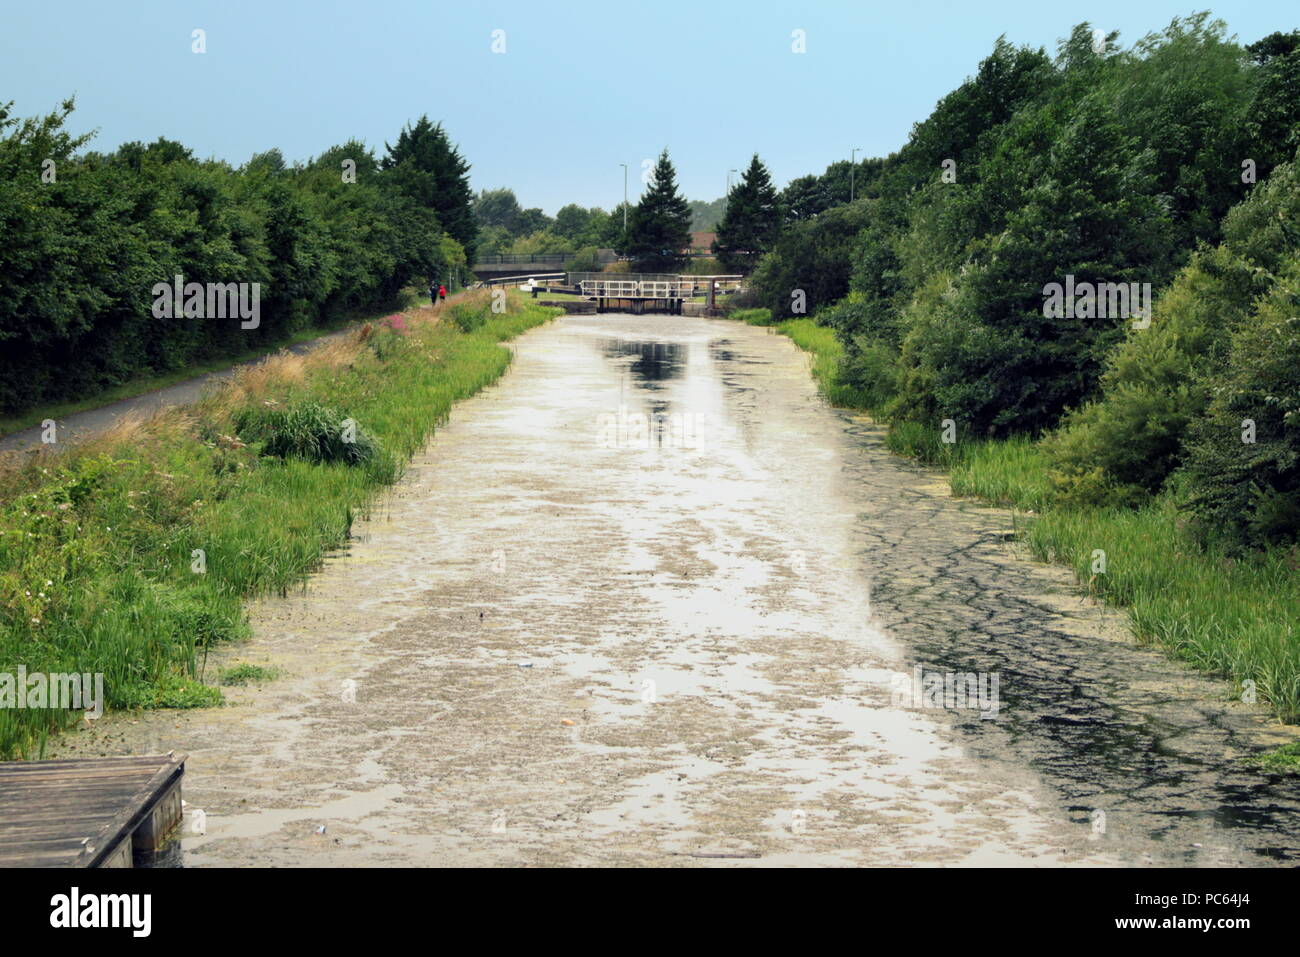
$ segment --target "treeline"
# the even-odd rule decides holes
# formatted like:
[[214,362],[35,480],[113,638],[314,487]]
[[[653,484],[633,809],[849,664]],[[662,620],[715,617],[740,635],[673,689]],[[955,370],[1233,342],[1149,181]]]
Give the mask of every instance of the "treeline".
[[846,202],[844,167],[795,181],[777,198],[781,226],[753,274],[751,295],[778,318],[807,313],[834,330],[846,349],[841,377],[878,416],[965,438],[1045,437],[1056,494],[1062,504],[1135,505],[1174,488],[1203,531],[1242,547],[1300,540],[1300,203],[1300,32],[1276,34],[1244,47],[1226,36],[1224,24],[1198,13],[1126,49],[1082,23],[1052,55],[1000,40],[975,75],[943,99],[897,154],[853,167],[855,201]]
[[513,190],[501,188],[481,191],[474,199],[473,209],[480,232],[480,252],[486,255],[501,254],[561,254],[573,257],[575,271],[597,271],[601,267],[596,258],[598,249],[622,247],[622,205],[612,214],[598,207],[585,208],[577,204],[567,204],[552,218],[539,208],[522,208]]
[[[599,249],[612,249],[622,255],[640,239],[634,233],[633,214],[645,201],[646,195],[637,204],[627,203],[628,233],[624,234],[624,204],[619,203],[611,213],[601,208],[567,204],[552,218],[539,208],[522,208],[513,189],[481,190],[474,200],[474,210],[480,230],[480,251],[484,254],[558,254],[572,256],[571,270],[600,269],[596,256]],[[726,211],[727,199],[723,197],[711,202],[686,201],[686,232],[714,230]],[[656,175],[662,174],[664,166],[656,165]],[[648,221],[643,217],[642,230],[648,229]],[[655,193],[653,181],[646,194]]]
[[565,205],[552,220],[540,208],[522,209],[511,189],[484,190],[475,198],[474,211],[483,237],[482,253],[537,254],[564,254],[571,257],[567,264],[568,271],[599,271],[598,248],[610,248],[631,258],[632,271],[663,272],[679,270],[685,262],[693,216],[692,206],[681,196],[677,188],[675,171],[666,149],[660,154],[638,203],[607,213],[598,207],[584,208],[574,204]]
[[[13,412],[51,401],[85,397],[138,377],[171,371],[284,341],[296,332],[366,309],[386,306],[406,284],[447,277],[472,257],[477,237],[466,164],[441,127],[424,118],[404,129],[381,158],[357,140],[332,147],[306,163],[289,165],[274,148],[239,166],[197,158],[181,144],[161,138],[151,144],[127,143],[110,153],[80,152],[90,138],[65,130],[74,103],[70,100],[49,116],[21,121],[11,114],[12,103],[0,106],[0,335],[0,411]],[[209,316],[211,295],[183,300],[181,309],[158,310],[158,283],[172,285],[178,275],[184,285],[256,288],[257,317]]]

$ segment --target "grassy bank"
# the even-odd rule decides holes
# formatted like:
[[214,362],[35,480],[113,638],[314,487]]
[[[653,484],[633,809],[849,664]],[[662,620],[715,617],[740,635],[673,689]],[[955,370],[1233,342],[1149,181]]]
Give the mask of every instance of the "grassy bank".
[[312,327],[300,330],[283,342],[201,363],[186,366],[161,375],[137,378],[123,384],[80,399],[51,404],[0,417],[0,438],[41,423],[47,419],[59,420],[78,413],[142,395],[209,373],[221,371],[236,365],[274,354],[284,348],[319,338],[343,327],[352,319],[328,326]]
[[[1293,723],[1300,718],[1300,555],[1294,550],[1272,550],[1235,558],[1197,544],[1184,532],[1178,491],[1169,492],[1141,510],[1054,507],[1046,459],[1035,442],[1025,439],[944,443],[939,429],[902,421],[891,428],[887,442],[892,451],[947,468],[954,495],[976,497],[1022,512],[1025,545],[1037,560],[1069,565],[1088,592],[1126,609],[1137,640],[1158,646],[1206,671],[1235,681],[1238,695],[1267,703],[1279,719]],[[813,356],[813,373],[828,400],[838,405],[865,409],[859,393],[837,382],[841,348],[832,331],[803,318],[774,326]],[[754,325],[770,325],[765,309],[732,314]]]
[[769,327],[790,338],[812,357],[812,373],[821,391],[832,404],[850,408],[865,408],[863,397],[859,391],[840,382],[838,374],[843,349],[832,330],[816,324],[812,319],[802,318],[773,323],[769,310],[762,308],[733,310],[728,317],[753,325]]
[[[206,648],[246,634],[243,602],[254,595],[287,591],[318,566],[326,553],[346,542],[354,517],[365,513],[380,488],[400,477],[405,463],[447,417],[453,404],[501,376],[511,359],[502,342],[547,320],[557,312],[512,295],[508,312],[494,315],[486,292],[442,310],[444,321],[433,321],[433,310],[414,310],[329,341],[304,356],[283,353],[242,370],[198,403],[143,419],[123,419],[109,431],[65,452],[9,457],[0,480],[0,673],[102,673],[108,708],[190,706],[217,703],[220,692],[195,680]],[[48,707],[0,707],[0,758],[39,754],[46,736],[74,718],[68,711]]]

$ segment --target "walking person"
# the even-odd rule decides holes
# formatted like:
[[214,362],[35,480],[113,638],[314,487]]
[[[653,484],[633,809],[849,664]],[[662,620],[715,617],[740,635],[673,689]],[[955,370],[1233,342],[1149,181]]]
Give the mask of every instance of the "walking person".
[[445,284],[440,284],[438,288],[438,297],[440,302],[445,302],[447,295],[447,290]]
[[430,278],[428,282],[428,290],[431,302],[431,306],[436,306],[438,301],[438,286],[434,279]]

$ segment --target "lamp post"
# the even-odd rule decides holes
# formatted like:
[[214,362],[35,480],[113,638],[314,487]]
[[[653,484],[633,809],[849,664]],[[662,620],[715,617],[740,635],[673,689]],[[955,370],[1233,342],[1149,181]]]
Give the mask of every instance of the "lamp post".
[[855,178],[856,164],[855,153],[862,148],[852,148],[851,153],[850,184],[850,202],[853,202],[855,194]]
[[626,237],[627,225],[627,174],[628,166],[624,162],[622,166],[624,173],[624,188],[623,211],[623,232]]

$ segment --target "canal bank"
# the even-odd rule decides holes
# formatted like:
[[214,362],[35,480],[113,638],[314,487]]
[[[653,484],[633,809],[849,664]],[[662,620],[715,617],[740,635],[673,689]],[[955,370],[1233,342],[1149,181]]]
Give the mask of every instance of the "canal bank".
[[[828,408],[818,396],[803,354],[785,338],[724,320],[613,316],[563,318],[518,339],[510,373],[462,404],[376,512],[310,582],[306,593],[255,605],[252,642],[222,652],[222,664],[247,661],[282,669],[284,678],[230,693],[229,708],[110,716],[57,744],[62,754],[187,750],[187,802],[204,813],[204,833],[185,836],[187,864],[1262,864],[1293,860],[1300,849],[1292,789],[1231,759],[1278,740],[1264,715],[1224,700],[1223,687],[1130,642],[1118,614],[1080,601],[1066,571],[1022,561],[1008,540],[1005,513],[951,499],[940,475],[888,454],[870,421]],[[999,677],[997,715],[901,699],[898,676],[925,671]],[[650,425],[690,413],[691,441],[619,441],[609,417],[632,414]]]

